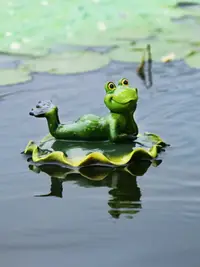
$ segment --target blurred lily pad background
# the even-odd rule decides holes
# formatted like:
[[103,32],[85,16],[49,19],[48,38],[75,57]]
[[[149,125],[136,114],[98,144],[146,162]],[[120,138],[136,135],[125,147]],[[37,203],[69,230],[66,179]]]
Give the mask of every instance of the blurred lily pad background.
[[[20,0],[2,1],[0,12],[1,21],[0,28],[0,53],[2,54],[0,62],[0,85],[29,81],[32,72],[45,72],[59,74],[78,73],[98,69],[108,64],[113,60],[127,62],[140,62],[143,49],[150,43],[152,51],[152,59],[156,61],[183,60],[192,67],[199,68],[200,64],[200,0],[180,2],[173,0],[136,0],[132,1],[128,0],[75,0],[71,1],[59,0],[38,0],[32,1]],[[10,55],[15,58],[16,65],[11,64]]]

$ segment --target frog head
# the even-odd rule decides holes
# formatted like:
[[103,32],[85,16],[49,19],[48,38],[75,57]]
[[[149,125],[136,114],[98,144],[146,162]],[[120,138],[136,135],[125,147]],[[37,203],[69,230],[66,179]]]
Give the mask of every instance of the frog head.
[[129,86],[129,81],[125,78],[121,78],[123,79],[119,80],[117,87],[114,82],[107,82],[105,85],[106,97],[105,95],[104,102],[105,104],[110,111],[114,113],[127,113],[134,112],[136,109],[138,98],[138,92],[137,88],[133,88]]

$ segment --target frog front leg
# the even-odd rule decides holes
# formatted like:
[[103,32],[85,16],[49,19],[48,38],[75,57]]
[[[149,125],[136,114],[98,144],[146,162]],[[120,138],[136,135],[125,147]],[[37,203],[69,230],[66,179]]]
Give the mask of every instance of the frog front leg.
[[137,137],[137,136],[133,134],[129,134],[123,133],[120,131],[119,122],[117,120],[111,119],[109,125],[109,131],[110,137],[110,141],[117,143],[122,143],[134,141]]

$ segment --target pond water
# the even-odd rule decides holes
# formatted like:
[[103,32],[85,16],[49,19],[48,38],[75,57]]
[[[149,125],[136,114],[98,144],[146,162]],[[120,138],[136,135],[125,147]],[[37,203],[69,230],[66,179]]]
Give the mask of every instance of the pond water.
[[[93,67],[94,71],[76,73],[76,67],[72,73],[62,65],[60,71],[64,69],[65,75],[48,74],[47,64],[37,66],[37,72],[32,72],[29,78],[19,78],[15,71],[17,64],[28,58],[19,57],[20,51],[14,56],[9,56],[6,40],[1,46],[2,51],[8,53],[0,57],[1,68],[0,107],[1,120],[0,125],[0,160],[1,164],[0,175],[0,263],[2,267],[12,266],[21,267],[67,265],[74,267],[85,266],[113,266],[184,267],[188,266],[199,267],[200,261],[199,251],[200,243],[199,223],[200,219],[200,185],[199,168],[200,156],[199,152],[200,142],[199,134],[200,124],[200,70],[191,68],[182,60],[176,60],[165,64],[153,61],[152,72],[153,85],[147,89],[142,81],[136,74],[138,64],[110,60],[96,61],[98,66]],[[139,89],[139,99],[136,116],[140,132],[148,131],[158,134],[171,146],[159,155],[160,163],[157,167],[144,165],[144,174],[136,176],[126,172],[114,170],[108,174],[101,170],[95,170],[95,179],[75,173],[69,173],[67,169],[41,168],[40,172],[29,163],[21,153],[29,140],[40,140],[47,132],[46,120],[29,117],[29,110],[40,100],[51,99],[59,108],[61,121],[73,121],[83,114],[92,113],[102,116],[108,112],[103,103],[104,93],[104,83],[109,80],[116,81],[123,77],[128,78],[131,85]],[[3,5],[2,10],[20,10],[20,18],[30,13],[33,4],[27,5],[21,1],[10,1],[15,7]],[[23,50],[32,55],[42,47],[43,32],[34,39],[34,44]],[[55,39],[61,43],[61,31],[53,40],[53,36],[60,24],[58,22],[49,34],[44,48],[50,48]],[[152,8],[158,6],[158,14],[161,5],[159,1],[153,1],[152,7],[143,11],[152,16],[156,10]],[[9,22],[9,33],[13,28],[18,33],[17,16]],[[41,25],[32,28],[33,32],[26,26],[22,35],[27,32],[30,36],[38,30],[45,21],[41,21]],[[50,17],[47,11],[40,16],[46,16],[46,24]],[[13,73],[3,74],[5,70],[14,69]],[[41,1],[43,7],[48,5],[48,1]],[[1,32],[6,30],[6,24],[2,24]],[[51,1],[58,6],[62,1]],[[6,85],[9,79],[13,81],[10,85]],[[12,40],[17,48],[16,38]],[[103,1],[105,6],[111,1]],[[106,45],[110,44],[105,36]],[[170,5],[177,1],[169,1]],[[38,8],[36,4],[33,14]],[[105,179],[97,179],[103,175]],[[92,67],[94,62],[90,59]],[[90,39],[90,45],[94,44]]]
[[[199,163],[200,159],[198,148],[200,144],[198,131],[200,124],[198,118],[200,114],[199,101],[200,71],[190,68],[181,62],[171,62],[167,65],[153,64],[153,86],[147,90],[135,73],[137,64],[113,63],[101,70],[77,75],[56,76],[45,74],[34,74],[32,82],[13,86],[1,87],[1,91],[8,94],[1,97],[0,109],[1,115],[1,150],[0,159],[1,163],[0,210],[1,214],[0,229],[0,250],[2,266],[27,266],[44,265],[52,266],[65,263],[71,266],[114,266],[129,266],[133,263],[137,266],[199,266],[199,249],[200,241],[199,230],[200,198]],[[104,89],[102,84],[107,80],[117,80],[122,77],[128,77],[130,82],[139,88],[139,101],[136,117],[141,133],[147,130],[158,134],[172,146],[160,155],[162,162],[157,168],[150,166],[144,175],[136,177],[120,172],[113,172],[105,179],[101,181],[94,181],[84,178],[77,174],[70,176],[62,183],[51,170],[43,171],[38,174],[29,169],[29,164],[20,153],[29,139],[38,140],[47,133],[47,125],[43,119],[36,119],[28,115],[31,106],[41,99],[51,99],[59,105],[60,116],[63,121],[75,119],[82,114],[89,113],[104,115],[107,111],[103,104]],[[37,197],[35,195],[44,195],[51,192],[53,196]],[[66,174],[60,169],[61,176]]]

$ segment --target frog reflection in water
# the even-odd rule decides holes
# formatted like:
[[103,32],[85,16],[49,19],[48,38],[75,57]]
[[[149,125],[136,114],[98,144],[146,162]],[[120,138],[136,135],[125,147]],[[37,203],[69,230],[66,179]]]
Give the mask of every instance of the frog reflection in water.
[[[147,171],[149,167],[152,163],[149,161],[140,161],[133,164],[124,169],[122,168],[113,169],[108,167],[85,167],[81,168],[78,172],[74,172],[70,169],[64,168],[60,166],[50,165],[40,165],[42,166],[29,165],[29,168],[33,171],[37,173],[43,172],[48,174],[51,178],[51,188],[49,194],[39,195],[41,197],[48,197],[52,196],[63,198],[63,183],[71,181],[76,181],[77,185],[84,187],[106,187],[110,188],[108,193],[111,197],[108,201],[108,206],[110,207],[108,211],[110,215],[114,218],[120,218],[121,213],[129,217],[127,218],[132,218],[133,215],[139,212],[142,207],[140,197],[141,199],[141,193],[140,189],[137,184],[136,176],[142,176]],[[154,166],[160,165],[161,161],[157,160],[154,162]]]
[[37,117],[46,117],[50,134],[57,140],[99,141],[109,140],[116,143],[126,142],[130,140],[134,140],[138,134],[138,128],[134,118],[134,113],[136,109],[138,98],[138,89],[130,87],[127,79],[124,78],[119,81],[117,86],[112,82],[106,83],[105,88],[106,94],[104,98],[104,102],[106,106],[111,112],[105,117],[101,117],[91,114],[85,115],[79,118],[78,120],[71,124],[61,124],[59,119],[58,108],[50,101],[39,101],[35,108],[31,110],[30,115]]

